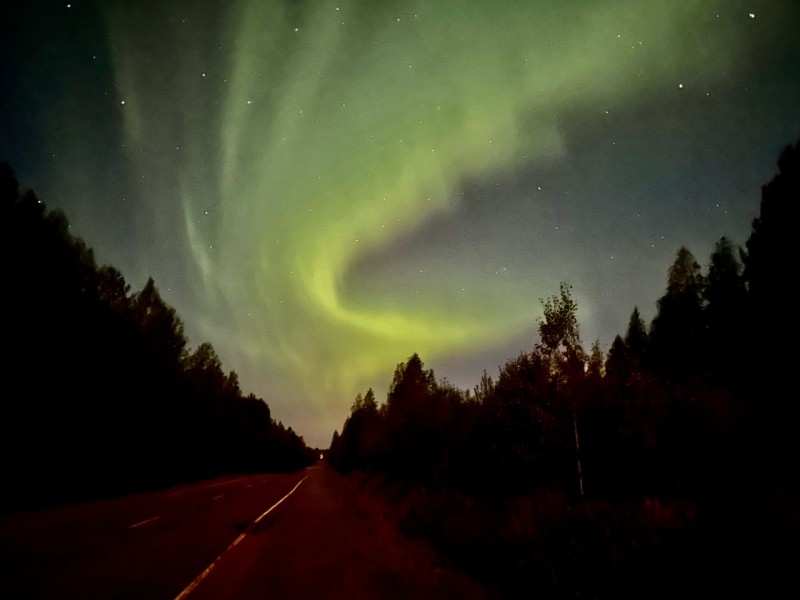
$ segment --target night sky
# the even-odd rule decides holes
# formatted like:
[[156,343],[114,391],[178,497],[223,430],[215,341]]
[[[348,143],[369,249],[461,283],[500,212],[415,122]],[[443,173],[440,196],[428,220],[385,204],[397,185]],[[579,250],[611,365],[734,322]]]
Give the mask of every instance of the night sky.
[[526,1],[128,1],[23,2],[0,9],[0,160],[8,160],[24,188],[31,187],[50,208],[64,209],[75,233],[94,248],[99,263],[115,265],[137,291],[150,275],[185,324],[191,347],[210,340],[227,370],[238,371],[243,391],[265,398],[277,417],[312,444],[326,448],[357,393],[372,387],[383,400],[395,366],[416,351],[437,376],[466,389],[535,342],[541,299],[557,293],[561,280],[572,285],[585,347],[598,339],[604,351],[624,328],[635,305],[649,322],[679,246],[686,245],[704,267],[719,236],[744,244],[758,210],[760,187],[772,177],[781,148],[800,139],[800,4],[796,0]]

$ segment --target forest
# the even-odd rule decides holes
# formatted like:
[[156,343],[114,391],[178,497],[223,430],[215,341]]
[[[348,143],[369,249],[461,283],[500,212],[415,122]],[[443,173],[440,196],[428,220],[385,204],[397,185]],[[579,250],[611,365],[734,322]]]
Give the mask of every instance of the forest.
[[335,431],[327,458],[335,467],[391,500],[406,534],[432,542],[450,567],[466,570],[511,597],[535,594],[539,597],[674,597],[690,588],[717,597],[749,588],[762,595],[788,581],[796,565],[798,532],[798,403],[793,398],[791,271],[798,248],[792,236],[800,194],[800,142],[781,152],[774,177],[762,187],[759,210],[744,248],[719,238],[705,270],[685,246],[678,249],[652,322],[646,323],[634,306],[627,327],[604,353],[598,341],[587,350],[581,340],[571,285],[563,283],[555,295],[542,299],[537,341],[490,376],[486,371],[473,390],[462,390],[436,377],[416,353],[397,365],[385,401],[379,403],[372,388],[357,396],[340,433]]
[[97,266],[92,249],[70,233],[68,219],[59,211],[48,211],[45,204],[30,190],[22,192],[10,166],[0,163],[0,217],[5,233],[0,242],[4,280],[3,340],[8,350],[2,362],[3,397],[0,424],[0,469],[4,482],[0,511],[20,510],[122,494],[232,473],[296,470],[310,464],[318,456],[299,435],[271,417],[269,406],[261,399],[241,391],[236,372],[225,372],[213,346],[206,342],[191,350],[177,312],[164,301],[151,277],[140,291],[132,291],[122,274],[111,265]]
[[[752,586],[760,595],[782,588],[793,572],[799,535],[797,401],[793,399],[791,272],[798,249],[792,235],[800,193],[800,141],[781,152],[774,177],[762,187],[759,210],[743,248],[721,237],[704,268],[687,247],[678,248],[650,324],[634,306],[627,326],[604,352],[598,340],[586,348],[581,338],[572,285],[563,282],[553,296],[540,299],[542,314],[532,346],[465,391],[436,376],[416,353],[397,365],[384,401],[371,388],[356,397],[340,432],[334,432],[326,460],[365,489],[387,499],[405,535],[432,543],[447,568],[465,570],[505,597],[536,593],[540,597],[674,597],[688,588],[718,596]],[[112,496],[227,474],[297,470],[314,462],[318,453],[290,428],[275,420],[264,400],[242,391],[235,371],[226,372],[211,343],[190,348],[180,317],[162,298],[152,278],[136,292],[115,267],[96,263],[92,249],[71,233],[65,214],[49,210],[32,191],[22,191],[9,164],[0,163],[0,210],[5,231],[0,254],[6,283],[2,331],[9,351],[4,355],[0,461],[4,482],[0,513]]]

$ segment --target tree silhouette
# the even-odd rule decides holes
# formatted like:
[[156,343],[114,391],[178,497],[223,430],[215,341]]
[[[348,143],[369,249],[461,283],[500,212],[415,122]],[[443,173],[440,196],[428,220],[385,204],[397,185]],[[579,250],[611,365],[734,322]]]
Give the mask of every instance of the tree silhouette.
[[222,364],[216,352],[211,344],[207,342],[203,342],[191,353],[186,356],[183,362],[184,373],[195,387],[197,391],[209,395],[222,394],[226,383],[226,377],[222,369]]
[[432,476],[438,456],[438,433],[435,429],[433,415],[437,409],[436,383],[433,371],[425,369],[419,355],[415,353],[405,362],[397,365],[387,397],[384,411],[389,442],[389,469],[399,474],[414,474],[424,478]]
[[641,317],[638,307],[635,306],[630,317],[628,326],[624,340],[630,369],[632,373],[641,373],[646,364],[646,359],[649,343],[649,338],[644,320]]
[[0,314],[6,346],[13,349],[0,370],[5,386],[0,409],[0,466],[10,490],[0,500],[0,510],[26,508],[128,492],[195,478],[248,470],[297,468],[313,460],[301,437],[271,420],[268,405],[253,396],[242,397],[235,371],[225,375],[211,344],[202,344],[188,357],[183,325],[174,308],[165,303],[151,277],[141,291],[132,293],[122,274],[111,265],[97,267],[91,248],[72,234],[65,214],[49,210],[31,191],[21,192],[9,164],[0,162],[0,211],[6,231],[0,238],[0,262],[7,284],[4,309]]
[[147,353],[161,368],[171,372],[177,372],[186,347],[187,341],[185,337],[183,324],[177,316],[175,310],[164,302],[155,286],[154,279],[150,277],[141,291],[134,295],[132,302],[134,314],[144,338]]
[[534,349],[549,366],[551,378],[558,385],[566,385],[571,379],[583,373],[586,357],[581,343],[577,318],[577,305],[571,295],[571,287],[562,281],[558,295],[542,300],[543,317],[538,320],[540,341]]
[[[559,294],[543,301],[543,318],[539,319],[539,327],[540,343],[535,346],[534,353],[540,355],[549,367],[550,377],[561,397],[559,402],[569,405],[569,416],[567,420],[562,415],[559,421],[563,441],[554,447],[563,446],[564,460],[568,460],[567,456],[566,429],[570,430],[570,437],[574,443],[574,456],[579,494],[583,496],[584,488],[579,449],[579,433],[578,420],[579,405],[585,396],[585,373],[587,357],[581,343],[577,318],[577,304],[571,295],[571,287],[562,281],[560,285]],[[600,364],[596,364],[596,372],[602,370]]]
[[747,285],[749,366],[747,381],[752,407],[764,439],[764,470],[781,483],[781,493],[796,498],[800,483],[800,467],[797,458],[799,452],[795,425],[800,417],[800,410],[790,391],[794,386],[794,358],[786,343],[794,330],[783,309],[792,284],[792,268],[797,262],[798,252],[794,234],[800,203],[800,141],[782,151],[778,160],[778,171],[770,181],[762,187],[759,216],[753,220],[751,233],[747,241],[743,277]]
[[337,446],[334,450],[335,455],[333,462],[344,471],[355,469],[366,470],[377,466],[381,457],[384,433],[383,424],[373,390],[369,388],[365,395],[358,394],[351,408],[351,414],[344,424],[342,435],[332,442],[332,447]]
[[[776,297],[781,297],[786,285],[785,268],[798,252],[792,232],[798,216],[798,199],[800,195],[800,141],[796,145],[785,147],[778,160],[778,173],[761,189],[760,215],[753,220],[751,233],[746,243],[747,254],[744,259],[744,278],[747,283],[749,298],[755,312],[765,325],[779,316],[774,313],[762,312],[770,307]],[[762,330],[769,332],[771,327],[766,326]]]
[[678,249],[676,258],[669,270],[666,294],[657,301],[658,311],[651,325],[649,346],[653,361],[659,374],[668,380],[678,383],[685,383],[699,373],[704,358],[705,338],[703,293],[705,282],[699,265],[690,251],[683,246]]
[[606,358],[605,371],[607,378],[611,381],[617,382],[620,385],[627,383],[631,375],[631,370],[627,347],[624,341],[620,335],[616,335],[610,347]]
[[[705,275],[687,247],[680,247],[667,273],[667,285],[649,329],[635,306],[624,334],[615,337],[605,358],[596,341],[587,357],[580,343],[576,305],[568,285],[561,283],[558,294],[542,301],[538,344],[502,365],[495,379],[485,373],[469,395],[434,379],[416,354],[397,367],[386,404],[377,409],[377,425],[368,429],[379,434],[382,450],[370,453],[374,463],[360,462],[369,472],[378,471],[412,491],[400,502],[408,520],[457,563],[489,574],[489,580],[514,590],[558,590],[554,581],[585,580],[596,597],[627,597],[635,587],[685,585],[690,579],[704,577],[716,587],[733,571],[750,574],[758,584],[791,571],[783,549],[796,543],[800,480],[796,426],[800,412],[792,394],[793,358],[787,344],[793,330],[785,309],[796,249],[791,233],[800,196],[800,143],[782,152],[777,175],[762,188],[761,211],[743,253],[725,237],[717,241]],[[334,432],[332,458],[365,431],[355,417],[368,413],[366,397],[358,396],[340,437]],[[585,495],[578,492],[585,475]]]
[[704,292],[708,342],[708,359],[709,367],[716,383],[730,387],[737,387],[742,381],[741,377],[746,364],[745,360],[746,314],[747,290],[742,274],[742,265],[737,255],[737,249],[727,238],[722,237],[716,244],[711,257],[706,286]]

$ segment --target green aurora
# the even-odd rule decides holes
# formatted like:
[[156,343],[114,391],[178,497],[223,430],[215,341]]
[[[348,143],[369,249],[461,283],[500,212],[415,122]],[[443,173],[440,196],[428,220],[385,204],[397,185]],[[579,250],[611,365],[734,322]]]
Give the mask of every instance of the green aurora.
[[[700,99],[757,69],[766,56],[789,38],[790,3],[697,1],[590,1],[262,1],[115,3],[102,12],[129,196],[136,261],[114,260],[133,281],[148,271],[186,322],[192,343],[210,339],[227,367],[238,370],[244,390],[263,396],[278,416],[315,444],[326,446],[333,429],[340,426],[356,393],[374,385],[380,399],[396,364],[416,351],[433,367],[456,356],[533,339],[540,298],[556,292],[561,278],[573,282],[585,331],[609,333],[592,322],[601,316],[600,300],[576,279],[577,237],[571,238],[571,258],[545,257],[528,267],[524,256],[511,256],[502,244],[478,252],[440,242],[419,261],[418,239],[435,240],[432,226],[457,220],[472,185],[487,190],[511,174],[557,172],[575,151],[576,130],[637,121],[637,114],[657,112],[665,96]],[[106,256],[124,255],[84,230],[82,213],[70,207],[83,236]],[[663,281],[666,263],[683,240],[677,238],[651,267],[655,281]],[[99,124],[85,118],[74,127],[84,149]],[[513,192],[535,206],[539,189],[519,184]],[[598,167],[594,181],[620,178],[624,162],[608,171]],[[512,214],[500,195],[488,200],[492,212]],[[636,302],[623,296],[619,314],[628,315]],[[749,188],[749,209],[755,212],[757,199]],[[664,124],[654,126],[653,137],[668,131]],[[624,320],[608,324],[614,332],[624,328]],[[651,304],[662,288],[647,289]],[[497,236],[503,237],[502,220],[494,221]],[[737,216],[738,232],[750,224]],[[491,372],[502,358],[484,365]]]

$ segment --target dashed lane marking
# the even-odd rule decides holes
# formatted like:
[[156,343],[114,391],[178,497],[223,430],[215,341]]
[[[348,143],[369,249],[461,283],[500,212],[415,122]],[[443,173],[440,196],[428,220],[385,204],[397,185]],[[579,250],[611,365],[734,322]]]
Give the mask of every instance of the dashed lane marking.
[[161,517],[157,516],[156,516],[139,522],[128,526],[129,529],[132,529],[137,528],[152,522],[159,519]]
[[[201,485],[197,485],[189,488],[179,490],[166,494],[166,497],[171,497],[183,495],[197,491],[210,488],[223,486],[242,481],[252,479],[252,477],[241,477],[239,478],[226,480],[224,481]],[[249,484],[248,487],[252,487]]]

